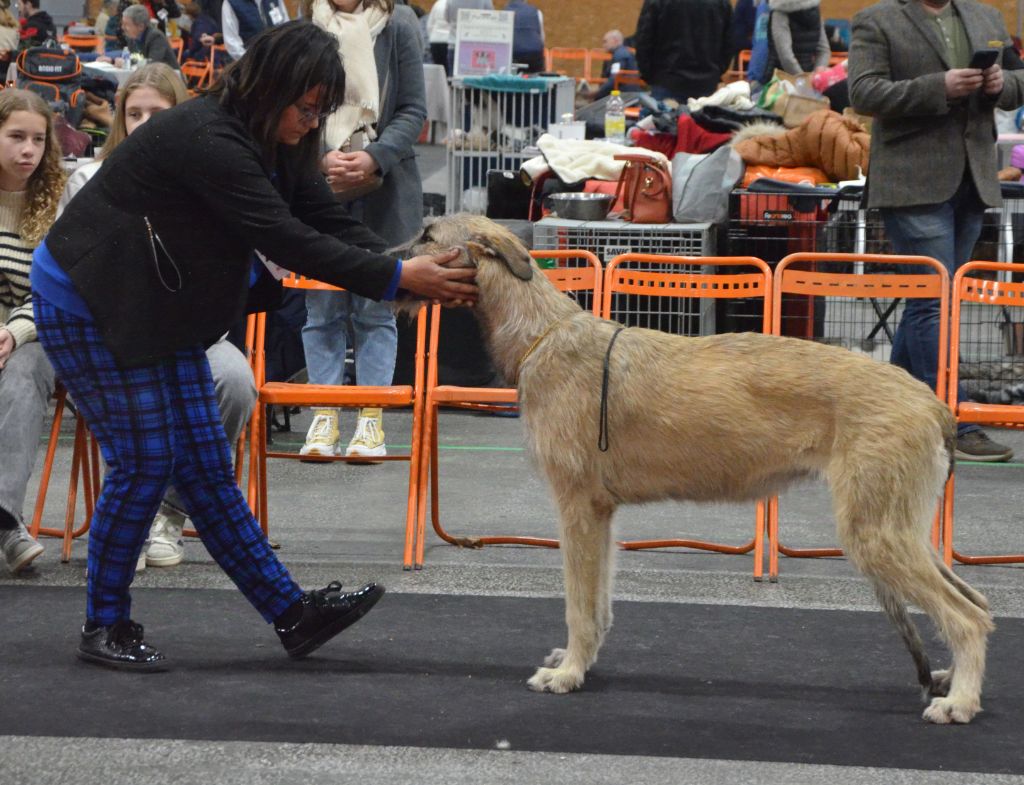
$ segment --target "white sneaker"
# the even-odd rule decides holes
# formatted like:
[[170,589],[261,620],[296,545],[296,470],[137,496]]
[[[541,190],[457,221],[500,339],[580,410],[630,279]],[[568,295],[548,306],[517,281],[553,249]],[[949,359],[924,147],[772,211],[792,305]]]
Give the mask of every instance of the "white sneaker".
[[307,456],[335,456],[340,454],[340,436],[337,411],[332,409],[320,409],[315,411],[314,417],[307,433],[305,442],[300,451],[300,455]]
[[20,524],[15,528],[10,530],[0,530],[0,551],[7,566],[11,573],[16,575],[29,566],[44,550],[43,546],[33,539],[24,525]]
[[379,457],[387,455],[382,424],[382,412],[380,408],[373,409],[361,409],[356,430],[346,450],[346,456]]
[[185,520],[184,516],[166,507],[161,508],[154,520],[150,533],[150,539],[145,551],[146,565],[153,567],[170,567],[182,563],[184,552],[184,547],[182,539],[182,532]]

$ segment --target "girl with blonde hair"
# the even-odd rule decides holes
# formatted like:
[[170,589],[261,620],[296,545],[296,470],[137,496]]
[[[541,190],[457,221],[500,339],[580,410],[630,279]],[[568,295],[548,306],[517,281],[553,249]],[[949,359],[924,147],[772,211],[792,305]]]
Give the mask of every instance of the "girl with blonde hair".
[[29,534],[23,523],[23,504],[41,436],[48,403],[54,388],[54,371],[37,339],[29,277],[33,251],[54,221],[65,178],[61,163],[61,149],[53,127],[52,113],[42,99],[29,91],[10,89],[0,91],[0,556],[14,575],[27,568],[44,550]]

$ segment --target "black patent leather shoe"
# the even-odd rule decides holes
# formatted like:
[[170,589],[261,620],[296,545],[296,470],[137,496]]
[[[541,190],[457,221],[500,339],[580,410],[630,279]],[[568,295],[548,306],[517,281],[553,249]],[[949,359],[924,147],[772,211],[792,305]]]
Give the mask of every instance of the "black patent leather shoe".
[[275,629],[288,655],[295,658],[306,656],[364,616],[379,600],[385,592],[384,587],[374,583],[370,583],[355,591],[347,593],[343,592],[340,582],[333,582],[326,587],[304,593],[302,600],[302,617],[298,622],[286,628],[275,625]]
[[83,627],[77,656],[82,660],[114,669],[153,672],[166,670],[167,666],[165,656],[143,640],[143,626],[126,619],[107,627],[101,626],[91,630]]

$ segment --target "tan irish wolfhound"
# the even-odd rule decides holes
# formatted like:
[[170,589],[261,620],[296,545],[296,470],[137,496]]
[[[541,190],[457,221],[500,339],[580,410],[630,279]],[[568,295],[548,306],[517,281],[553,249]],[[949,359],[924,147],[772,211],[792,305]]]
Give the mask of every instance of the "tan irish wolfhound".
[[[534,690],[564,693],[580,687],[612,623],[611,592],[614,551],[611,520],[618,505],[672,499],[703,502],[756,500],[777,493],[795,479],[822,474],[830,484],[839,538],[848,557],[870,580],[886,614],[895,624],[914,659],[929,704],[923,718],[936,723],[969,722],[979,710],[987,637],[993,626],[985,598],[944,566],[929,543],[930,523],[950,467],[956,428],[950,412],[927,387],[902,370],[843,349],[802,340],[747,333],[691,338],[629,327],[613,338],[619,325],[587,313],[540,274],[523,246],[509,231],[486,219],[459,214],[435,221],[412,248],[416,254],[460,247],[466,250],[453,264],[478,267],[479,300],[475,309],[492,359],[507,379],[517,380],[531,452],[551,484],[559,513],[566,596],[567,647],[554,649],[527,684]],[[953,663],[947,671],[932,671],[905,603],[914,603],[930,616],[951,650]],[[608,356],[607,426],[610,437],[607,451],[598,450],[603,370]]]

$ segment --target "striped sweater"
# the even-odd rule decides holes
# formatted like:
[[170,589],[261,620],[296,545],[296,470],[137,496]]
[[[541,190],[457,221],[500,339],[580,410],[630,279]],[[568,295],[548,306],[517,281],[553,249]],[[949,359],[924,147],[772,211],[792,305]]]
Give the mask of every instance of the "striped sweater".
[[36,336],[31,299],[29,275],[34,247],[24,241],[18,232],[18,228],[27,193],[0,191],[0,327],[5,327],[13,336],[17,346],[35,340]]

